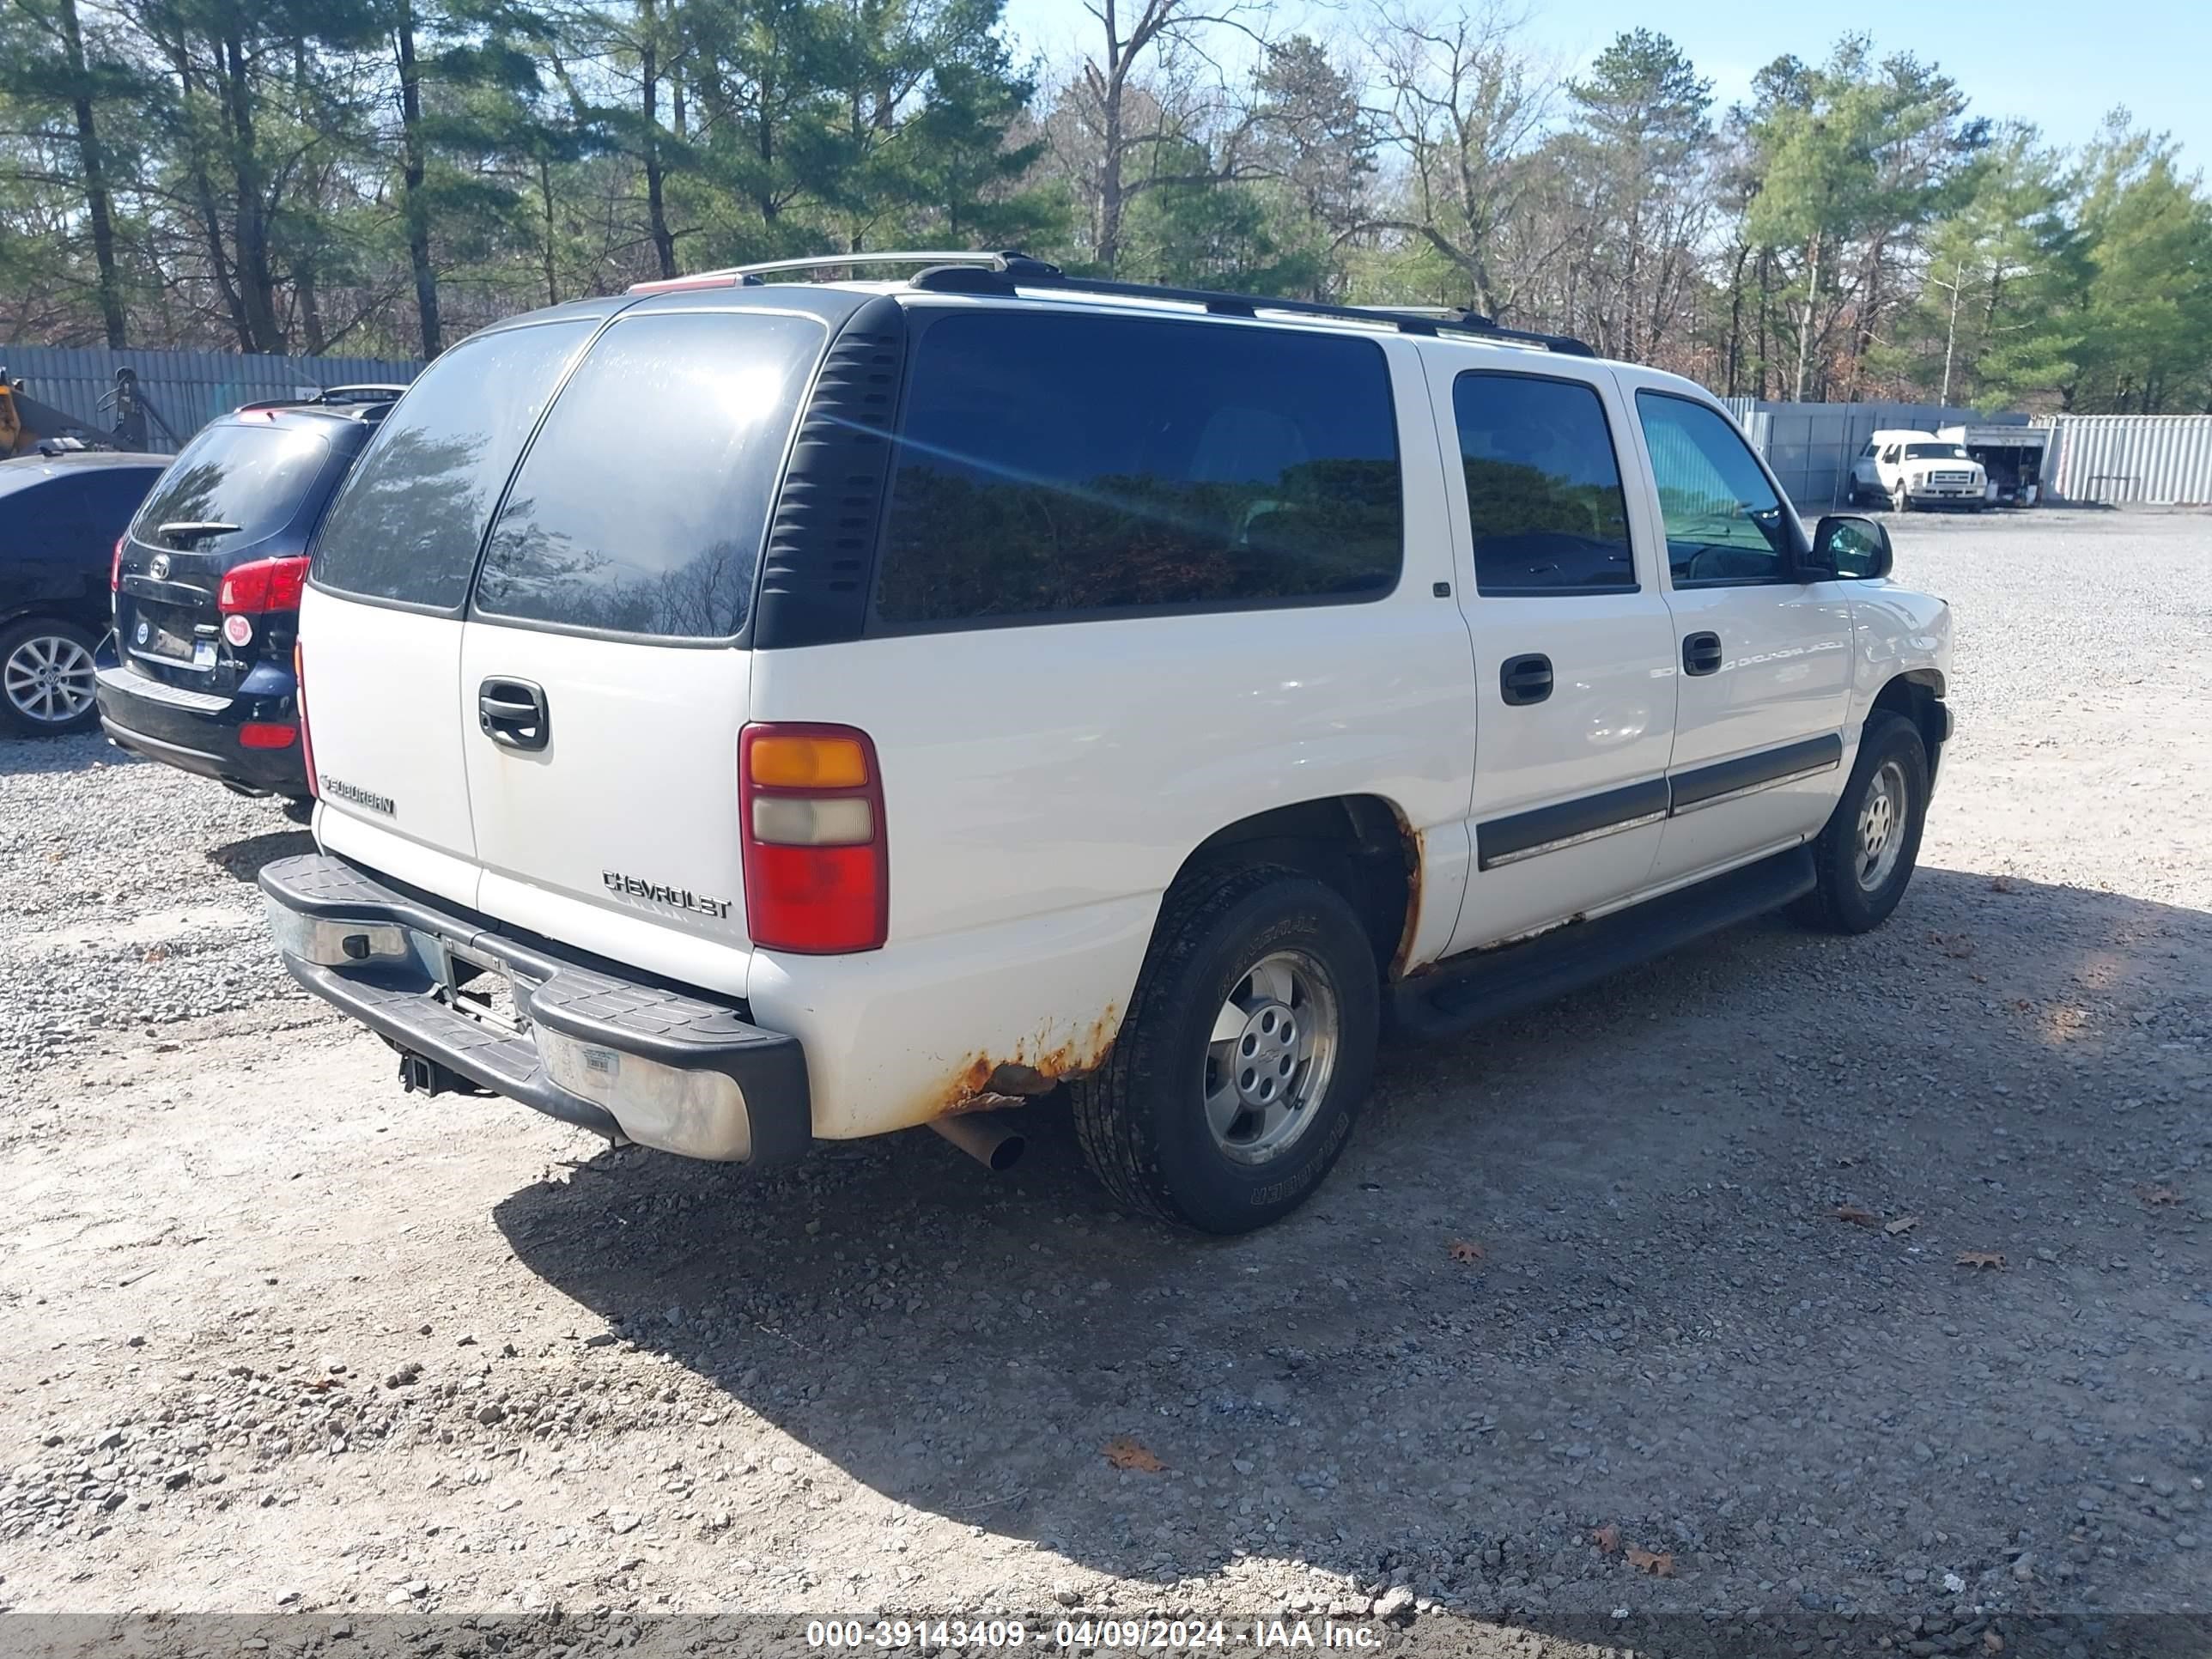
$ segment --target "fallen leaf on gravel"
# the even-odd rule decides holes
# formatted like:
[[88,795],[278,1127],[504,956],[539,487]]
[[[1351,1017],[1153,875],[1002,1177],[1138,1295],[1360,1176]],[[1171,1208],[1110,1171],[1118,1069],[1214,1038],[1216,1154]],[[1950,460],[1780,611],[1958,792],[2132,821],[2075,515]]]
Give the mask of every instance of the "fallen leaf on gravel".
[[2146,1206],[2154,1207],[2178,1206],[2181,1200],[2178,1189],[2163,1184],[2138,1186],[2136,1189],[2136,1195]]
[[2011,878],[2006,876],[2000,875],[1992,878],[1990,885],[1991,890],[2000,893],[2014,893],[2020,890]]
[[301,1387],[310,1392],[323,1393],[343,1385],[342,1380],[335,1376],[326,1376],[300,1379]]
[[1626,1559],[1632,1567],[1655,1577],[1672,1577],[1674,1571],[1674,1561],[1671,1553],[1652,1553],[1632,1545],[1626,1549]]
[[1449,1245],[1449,1255],[1453,1261],[1466,1263],[1480,1262],[1486,1258],[1486,1249],[1480,1243],[1467,1241],[1456,1241]]
[[1970,957],[1974,954],[1975,945],[1972,940],[1962,935],[1948,935],[1930,933],[1930,941],[1940,948],[1947,957],[1961,959]]
[[1908,1233],[1917,1227],[1920,1219],[1916,1214],[1896,1218],[1885,1224],[1883,1231],[1890,1236],[1899,1236]]
[[159,963],[166,959],[167,953],[166,947],[157,945],[145,951],[142,959],[144,963]]
[[1150,1450],[1129,1436],[1120,1436],[1109,1440],[1103,1449],[1103,1454],[1110,1467],[1121,1470],[1147,1473],[1163,1472],[1166,1465]]
[[1961,1253],[1955,1258],[1955,1265],[1965,1266],[1978,1270],[1987,1268],[2002,1270],[2008,1267],[2007,1257],[2000,1253],[1969,1251]]
[[1993,1655],[2002,1652],[2005,1644],[2002,1635],[1993,1628],[1984,1632],[1982,1644],[1985,1652]]
[[1614,1523],[1608,1523],[1592,1530],[1591,1540],[1603,1553],[1611,1554],[1620,1550],[1621,1543],[1620,1527]]
[[1871,1212],[1854,1206],[1846,1204],[1838,1206],[1832,1213],[1834,1218],[1857,1225],[1872,1227],[1879,1224],[1879,1218]]

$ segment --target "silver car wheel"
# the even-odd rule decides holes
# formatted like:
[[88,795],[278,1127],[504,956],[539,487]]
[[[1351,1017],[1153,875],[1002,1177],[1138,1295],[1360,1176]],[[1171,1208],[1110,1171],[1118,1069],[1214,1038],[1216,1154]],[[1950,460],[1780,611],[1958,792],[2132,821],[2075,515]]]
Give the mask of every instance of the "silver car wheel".
[[95,702],[95,667],[92,653],[77,640],[64,635],[34,635],[21,641],[0,667],[0,691],[17,714],[34,726],[59,726],[82,718]]
[[1255,1164],[1276,1158],[1300,1140],[1316,1118],[1325,1097],[1340,1042],[1341,1019],[1338,994],[1319,962],[1300,951],[1280,951],[1264,957],[1246,974],[1218,1011],[1210,1034],[1202,1070],[1202,1095],[1207,1122],[1218,1149],[1236,1161]]
[[1858,841],[1855,868],[1861,890],[1870,893],[1879,890],[1893,874],[1902,853],[1909,802],[1903,768],[1894,760],[1885,762],[1871,780],[1858,816]]

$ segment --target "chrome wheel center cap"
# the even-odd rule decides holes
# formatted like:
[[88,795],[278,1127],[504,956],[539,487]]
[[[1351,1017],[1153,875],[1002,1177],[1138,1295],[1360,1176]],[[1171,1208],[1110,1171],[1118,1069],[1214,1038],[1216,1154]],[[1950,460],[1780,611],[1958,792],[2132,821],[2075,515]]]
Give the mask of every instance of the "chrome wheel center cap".
[[1232,1048],[1233,1082],[1239,1098],[1249,1105],[1265,1107],[1282,1098],[1296,1065],[1297,1020],[1290,1006],[1267,1000],[1252,1010]]

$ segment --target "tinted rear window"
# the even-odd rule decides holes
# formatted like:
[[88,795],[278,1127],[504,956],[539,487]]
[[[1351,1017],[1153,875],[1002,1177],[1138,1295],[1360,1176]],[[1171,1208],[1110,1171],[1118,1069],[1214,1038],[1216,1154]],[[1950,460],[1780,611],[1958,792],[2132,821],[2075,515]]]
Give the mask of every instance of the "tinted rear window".
[[1454,407],[1468,504],[1479,592],[1486,595],[1632,591],[1636,586],[1625,501],[1607,419],[1597,392],[1588,385],[1523,375],[1476,372],[1461,374],[1454,382]]
[[[459,606],[467,591],[488,520],[517,457],[573,355],[587,337],[592,324],[580,319],[477,336],[445,353],[426,369],[368,447],[334,500],[318,542],[313,574],[319,584],[352,594],[446,609]],[[610,430],[607,442],[619,448],[619,435]]]
[[1387,362],[1371,340],[1196,323],[992,310],[939,316],[923,331],[914,356],[876,603],[884,621],[912,624],[1119,611],[1143,608],[1378,598],[1395,586],[1402,556],[1402,489]]
[[746,621],[787,441],[827,331],[811,318],[728,312],[639,316],[614,323],[568,383],[524,463],[493,532],[477,592],[477,609],[490,616],[659,637],[728,638]]
[[[298,512],[328,458],[329,446],[321,434],[287,423],[219,424],[205,428],[188,444],[160,479],[131,524],[131,535],[149,545],[213,552],[259,540],[283,527]],[[234,526],[224,531],[194,532],[184,526],[217,524]]]

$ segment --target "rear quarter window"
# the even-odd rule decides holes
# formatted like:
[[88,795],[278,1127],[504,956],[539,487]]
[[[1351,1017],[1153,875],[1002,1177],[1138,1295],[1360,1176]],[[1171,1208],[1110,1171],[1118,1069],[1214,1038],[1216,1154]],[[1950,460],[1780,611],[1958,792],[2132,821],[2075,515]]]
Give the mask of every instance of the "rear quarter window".
[[814,318],[739,311],[639,315],[615,321],[568,382],[521,466],[493,532],[477,592],[477,609],[489,617],[665,639],[726,639],[741,631],[749,615],[771,506],[796,412],[829,335]]
[[[593,325],[580,319],[479,334],[443,354],[420,376],[363,453],[332,503],[317,543],[313,574],[318,585],[355,596],[441,610],[457,610],[467,593],[487,524],[518,456]],[[610,430],[605,442],[619,450],[621,434]]]
[[189,443],[160,478],[131,525],[131,535],[147,545],[214,552],[256,542],[280,530],[295,516],[329,458],[329,446],[323,434],[295,426],[263,422],[217,423],[204,429]]
[[876,597],[878,621],[895,626],[1066,618],[1182,607],[1220,608],[1376,599],[1396,586],[1403,556],[1403,488],[1387,361],[1373,340],[1153,319],[980,310],[937,315],[921,331],[911,364]]

